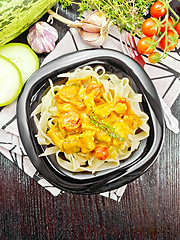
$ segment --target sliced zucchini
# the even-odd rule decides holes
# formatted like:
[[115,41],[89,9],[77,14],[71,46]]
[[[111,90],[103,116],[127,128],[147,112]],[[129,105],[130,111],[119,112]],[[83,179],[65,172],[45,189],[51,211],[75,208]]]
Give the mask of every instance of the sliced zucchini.
[[5,45],[0,47],[0,55],[10,59],[13,63],[17,65],[18,69],[19,68],[22,75],[22,79],[23,85],[27,80],[39,67],[39,61],[37,56],[35,53],[28,45],[20,43],[9,43]]
[[0,56],[0,106],[4,106],[14,101],[19,94],[23,85],[22,82],[22,76],[20,71],[16,65],[11,61],[7,58],[3,56]]

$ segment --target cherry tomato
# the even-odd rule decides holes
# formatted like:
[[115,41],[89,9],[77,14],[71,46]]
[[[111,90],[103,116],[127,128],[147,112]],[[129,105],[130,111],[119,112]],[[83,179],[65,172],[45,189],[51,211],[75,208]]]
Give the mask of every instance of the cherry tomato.
[[156,17],[154,18],[158,18],[164,16],[167,10],[166,9],[163,3],[159,1],[157,1],[151,6],[150,10],[151,16]]
[[[161,27],[160,32],[163,33],[165,32],[165,26],[166,22],[164,22],[163,25],[163,27]],[[170,18],[168,18],[168,22],[172,27],[173,25],[174,24],[172,19]],[[167,30],[168,31],[170,31],[170,27],[168,25]]]
[[151,53],[148,57],[149,62],[153,64],[157,63],[160,59],[160,55],[161,56],[158,52],[155,52]]
[[157,26],[156,28],[152,28],[156,25],[156,21],[152,18],[149,18],[145,20],[142,25],[142,30],[143,34],[147,36],[148,37],[152,37],[153,35],[157,35],[158,31],[158,30]]
[[79,112],[78,114],[77,112],[72,110],[72,111],[67,112],[61,115],[60,120],[61,121],[59,121],[63,128],[68,131],[71,130],[77,129],[81,124]]
[[94,150],[94,154],[95,158],[99,159],[100,160],[105,160],[109,155],[108,148],[104,146],[97,146]]
[[95,96],[94,100],[97,101],[99,101],[100,97],[104,94],[105,90],[104,85],[101,83],[91,83],[87,86],[86,91],[86,93],[89,94],[93,91],[95,92]]
[[175,30],[176,30],[179,36],[180,39],[180,20],[176,26]]
[[[172,51],[170,50],[173,50],[176,46],[176,44],[171,44],[170,38],[172,38],[173,37],[175,33],[171,31],[170,30],[167,34],[167,39],[168,37],[167,42],[167,49],[166,50]],[[166,47],[166,40],[165,35],[161,40],[159,44],[160,48],[163,50],[165,50],[165,49]],[[178,43],[178,38],[177,41]]]
[[153,52],[155,50],[152,48],[151,47],[148,51],[149,46],[150,47],[149,43],[147,43],[147,41],[152,42],[152,38],[148,37],[144,37],[140,39],[137,45],[137,47],[138,51],[142,54],[149,54]]

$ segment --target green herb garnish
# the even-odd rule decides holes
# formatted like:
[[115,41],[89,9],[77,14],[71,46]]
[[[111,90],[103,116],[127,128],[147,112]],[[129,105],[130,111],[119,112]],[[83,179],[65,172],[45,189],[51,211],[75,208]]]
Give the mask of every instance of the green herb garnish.
[[91,114],[86,116],[90,117],[89,118],[91,123],[98,127],[104,131],[111,137],[121,141],[121,142],[125,141],[125,138],[121,137],[121,135],[114,130],[116,129],[108,124],[103,123],[99,121],[99,117],[97,115]]

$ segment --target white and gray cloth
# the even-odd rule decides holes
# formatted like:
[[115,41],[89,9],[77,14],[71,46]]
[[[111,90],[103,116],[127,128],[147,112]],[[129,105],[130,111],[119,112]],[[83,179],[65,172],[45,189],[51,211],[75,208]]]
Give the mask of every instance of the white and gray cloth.
[[[53,186],[42,177],[32,164],[27,155],[24,149],[20,139],[17,126],[16,113],[16,100],[13,103],[3,108],[0,113],[0,152],[10,160],[27,174],[35,180],[42,186],[56,196],[64,192]],[[169,54],[167,58],[163,60],[163,62],[153,65],[147,62],[147,58],[145,56],[144,59],[147,63],[145,66],[145,70],[153,82],[157,90],[160,95],[165,101],[168,106],[171,107],[178,96],[180,92],[180,80],[179,82],[180,74],[180,49],[176,49]],[[57,45],[53,52],[47,55],[42,65],[43,65],[56,58],[65,54],[85,49],[93,48],[84,42],[83,42],[79,34],[76,29],[69,29],[69,30],[61,41]],[[120,41],[121,34],[115,26],[112,26],[107,39],[101,48],[107,48],[122,51]],[[126,187],[125,186],[110,192],[102,193],[101,195],[108,197],[117,201],[120,201]]]

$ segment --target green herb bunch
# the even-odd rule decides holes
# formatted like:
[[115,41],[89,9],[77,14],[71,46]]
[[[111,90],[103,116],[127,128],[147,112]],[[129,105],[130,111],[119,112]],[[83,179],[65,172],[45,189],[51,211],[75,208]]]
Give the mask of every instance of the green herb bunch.
[[131,33],[131,34],[140,36],[142,35],[141,28],[143,20],[144,20],[143,15],[148,11],[150,7],[155,1],[156,0],[82,0],[78,1],[64,0],[60,0],[60,1],[62,8],[65,8],[74,4],[77,4],[79,8],[78,10],[81,14],[86,10],[98,10],[104,13],[106,16],[112,23],[113,24],[118,26],[120,30],[125,29]]

